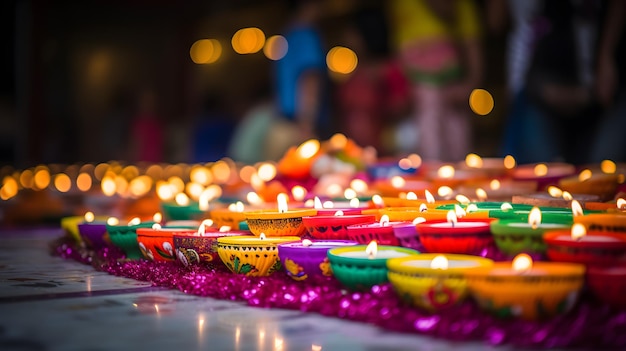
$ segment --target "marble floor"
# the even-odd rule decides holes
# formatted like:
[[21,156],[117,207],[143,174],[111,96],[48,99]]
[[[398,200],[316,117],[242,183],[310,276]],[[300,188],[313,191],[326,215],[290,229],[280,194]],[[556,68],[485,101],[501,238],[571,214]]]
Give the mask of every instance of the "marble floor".
[[62,235],[60,229],[0,230],[0,350],[80,350],[85,351],[108,350],[261,350],[395,350],[509,350],[505,347],[493,347],[480,343],[453,343],[422,336],[393,333],[370,325],[287,310],[252,308],[239,303],[187,295],[182,292],[152,287],[147,283],[108,275],[76,262],[48,255],[48,242]]

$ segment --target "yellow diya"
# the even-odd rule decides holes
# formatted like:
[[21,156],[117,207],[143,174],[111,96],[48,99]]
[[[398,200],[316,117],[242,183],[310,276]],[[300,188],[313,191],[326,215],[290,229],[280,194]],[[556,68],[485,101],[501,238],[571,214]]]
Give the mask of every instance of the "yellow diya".
[[476,256],[449,254],[421,254],[418,255],[400,258],[394,258],[387,261],[388,277],[396,292],[401,298],[415,306],[432,311],[452,306],[461,301],[467,296],[468,291],[464,273],[468,268],[483,267],[489,267],[494,264],[492,260]]
[[618,212],[613,213],[604,213],[592,214],[581,216],[574,216],[574,223],[582,223],[589,231],[608,232],[614,232],[626,235],[626,213]]
[[281,263],[279,259],[277,244],[287,242],[300,240],[300,238],[295,236],[273,237],[266,237],[262,233],[260,237],[240,236],[221,237],[217,239],[217,251],[219,256],[222,261],[233,273],[242,274],[249,276],[266,276],[281,269]]
[[531,257],[525,254],[519,254],[512,262],[496,262],[490,267],[467,268],[465,275],[470,292],[474,298],[482,308],[491,312],[500,317],[518,317],[528,320],[544,319],[569,311],[576,302],[580,291],[584,284],[585,266],[580,264],[553,262],[539,262],[533,263]]
[[580,175],[563,178],[559,180],[559,186],[562,190],[567,191],[573,194],[590,194],[599,196],[603,200],[607,200],[613,197],[619,185],[619,174],[611,174],[597,173],[591,174],[591,170],[587,173],[580,172]]
[[269,237],[292,236],[300,237],[306,232],[306,228],[303,223],[302,217],[309,216],[315,216],[318,210],[312,209],[301,209],[289,210],[287,206],[287,196],[281,193],[277,197],[278,210],[263,210],[244,212],[245,218],[247,222],[249,229],[254,235],[258,236],[262,233]]

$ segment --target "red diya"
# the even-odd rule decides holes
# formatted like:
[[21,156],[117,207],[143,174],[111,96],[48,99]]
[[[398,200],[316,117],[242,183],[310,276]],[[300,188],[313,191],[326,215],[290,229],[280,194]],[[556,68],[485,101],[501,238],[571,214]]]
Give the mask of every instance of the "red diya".
[[490,229],[491,218],[458,220],[453,210],[448,212],[447,220],[434,220],[416,224],[416,228],[422,245],[428,252],[437,253],[446,253],[473,254],[480,253],[484,248],[492,246],[494,241]]
[[307,232],[312,238],[328,240],[343,240],[348,239],[349,236],[347,228],[349,226],[365,223],[370,223],[375,221],[375,215],[335,215],[337,211],[336,211],[331,215],[323,215],[303,217],[302,220]]
[[547,255],[550,260],[554,261],[579,263],[587,265],[591,265],[606,266],[621,262],[626,264],[626,238],[623,234],[617,233],[593,231],[587,233],[585,226],[579,223],[575,223],[572,227],[571,231],[567,230],[548,231],[544,235],[544,241],[547,245]]
[[378,222],[359,224],[347,226],[348,239],[358,242],[360,244],[368,244],[372,241],[376,241],[378,245],[399,246],[400,244],[394,233],[394,225],[400,224],[404,222],[389,222],[389,218],[384,214],[380,221]]
[[251,231],[242,230],[212,231],[204,231],[200,229],[199,231],[191,230],[181,230],[174,233],[173,238],[176,257],[179,262],[188,267],[199,264],[221,264],[217,249],[218,249],[218,238],[232,236],[237,236],[252,235]]
[[597,299],[619,309],[626,309],[626,299],[623,297],[626,296],[626,263],[621,263],[617,265],[608,267],[594,266],[588,267],[586,275],[588,286]]

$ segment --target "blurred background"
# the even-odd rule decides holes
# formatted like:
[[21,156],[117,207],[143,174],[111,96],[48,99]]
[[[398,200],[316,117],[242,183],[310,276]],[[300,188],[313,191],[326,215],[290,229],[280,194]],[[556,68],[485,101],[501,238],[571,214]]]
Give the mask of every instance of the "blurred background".
[[[67,1],[7,0],[0,3],[0,164],[24,168],[43,163],[101,162],[111,160],[166,162],[208,162],[227,156],[244,163],[278,158],[288,145],[311,137],[326,138],[340,131],[363,146],[374,145],[382,157],[416,151],[440,160],[455,160],[471,152],[486,156],[514,155],[519,162],[564,161],[580,164],[605,159],[626,161],[626,111],[624,95],[624,6],[622,1],[395,0],[391,1],[325,0],[243,0],[215,1],[117,0]],[[496,104],[484,116],[469,108],[469,93],[476,88],[488,90]],[[448,134],[453,136],[452,144],[429,147]],[[298,30],[313,27],[312,37]],[[431,127],[426,116],[442,125]]]

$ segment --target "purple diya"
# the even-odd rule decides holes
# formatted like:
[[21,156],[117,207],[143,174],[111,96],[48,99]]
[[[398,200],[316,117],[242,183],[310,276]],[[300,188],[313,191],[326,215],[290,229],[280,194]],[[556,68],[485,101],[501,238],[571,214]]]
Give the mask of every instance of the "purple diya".
[[413,249],[422,252],[426,251],[425,250],[419,238],[418,232],[415,224],[411,222],[403,222],[393,225],[393,232],[395,236],[398,240],[401,246]]
[[339,247],[351,246],[359,244],[357,242],[346,240],[311,240],[305,239],[303,240],[278,244],[278,256],[283,265],[288,276],[295,280],[300,281],[305,280],[310,276],[320,275],[327,276],[331,276],[332,272],[327,255],[328,250]]
[[78,231],[82,240],[86,247],[90,249],[97,250],[112,245],[109,237],[107,231],[106,222],[86,222],[78,224]]
[[236,230],[221,232],[216,231],[206,232],[200,235],[197,231],[180,229],[182,230],[174,233],[173,238],[175,253],[178,261],[187,267],[198,264],[204,264],[208,265],[215,264],[221,264],[217,250],[218,238],[222,237],[252,235],[251,231],[243,230]]

